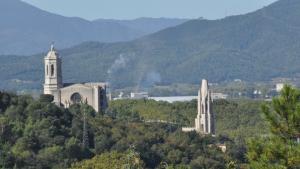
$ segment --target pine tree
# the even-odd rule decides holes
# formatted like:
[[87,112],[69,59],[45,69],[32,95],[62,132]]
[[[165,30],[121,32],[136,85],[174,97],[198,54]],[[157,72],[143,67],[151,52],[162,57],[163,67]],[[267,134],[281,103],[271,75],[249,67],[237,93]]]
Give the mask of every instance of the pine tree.
[[247,157],[249,161],[249,167],[255,169],[300,169],[300,145],[297,141],[300,136],[300,91],[289,86],[285,86],[282,91],[280,97],[274,98],[271,104],[266,104],[262,106],[262,111],[269,126],[270,132],[270,136],[263,138],[253,140],[249,141],[248,146],[248,150]]

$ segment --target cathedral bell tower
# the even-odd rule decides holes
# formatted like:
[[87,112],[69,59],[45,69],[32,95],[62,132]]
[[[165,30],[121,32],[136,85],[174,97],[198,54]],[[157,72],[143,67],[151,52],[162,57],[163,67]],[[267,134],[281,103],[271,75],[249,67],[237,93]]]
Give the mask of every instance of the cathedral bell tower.
[[51,45],[51,48],[47,55],[44,59],[45,69],[45,75],[44,90],[44,94],[49,94],[54,96],[54,100],[53,102],[57,104],[60,104],[60,88],[64,87],[63,86],[62,81],[61,62],[61,60],[53,45]]

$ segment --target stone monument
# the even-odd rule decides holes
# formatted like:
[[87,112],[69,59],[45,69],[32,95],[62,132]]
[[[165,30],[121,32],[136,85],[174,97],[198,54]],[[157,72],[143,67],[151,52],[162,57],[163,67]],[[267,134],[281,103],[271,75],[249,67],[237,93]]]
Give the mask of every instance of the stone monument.
[[181,128],[183,129],[181,130],[185,132],[196,131],[197,133],[204,134],[210,134],[214,135],[215,133],[215,127],[214,114],[212,110],[212,104],[211,93],[209,90],[209,88],[207,80],[203,79],[202,82],[201,87],[198,92],[197,107],[198,111],[197,112],[197,116],[195,120],[195,127],[190,128],[190,127]]

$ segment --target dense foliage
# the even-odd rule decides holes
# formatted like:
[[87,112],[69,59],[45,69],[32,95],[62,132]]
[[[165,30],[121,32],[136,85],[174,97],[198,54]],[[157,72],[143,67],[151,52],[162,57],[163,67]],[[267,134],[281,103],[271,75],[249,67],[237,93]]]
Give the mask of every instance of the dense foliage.
[[269,128],[271,135],[267,137],[258,139],[254,139],[249,142],[249,150],[247,154],[250,164],[251,169],[300,169],[300,102],[300,91],[289,86],[285,86],[281,93],[280,97],[273,99],[272,103],[268,105],[263,105],[263,112],[269,124]]
[[[95,159],[104,159],[113,154],[104,154],[114,152],[124,154],[133,146],[146,168],[155,168],[166,164],[172,167],[180,167],[189,166],[192,168],[216,168],[220,169],[224,168],[229,161],[236,161],[235,159],[227,157],[215,144],[230,140],[224,137],[214,138],[207,136],[203,137],[195,133],[182,133],[180,126],[174,124],[152,123],[145,123],[137,118],[117,118],[95,113],[92,108],[86,105],[74,105],[68,109],[60,108],[49,102],[50,98],[44,96],[39,100],[35,100],[28,96],[17,96],[13,94],[4,93],[0,93],[0,128],[0,168],[68,168],[71,164],[85,159],[89,159],[96,155]],[[83,133],[83,114],[86,114],[87,130]],[[88,134],[88,139],[84,138],[84,133]],[[82,165],[90,165],[87,163],[83,162]]]
[[104,153],[100,155],[95,156],[95,157],[89,160],[85,160],[81,162],[72,165],[71,169],[122,169],[143,169],[144,166],[143,163],[137,154],[128,152],[128,154],[120,153],[113,151],[109,153]]
[[[217,137],[201,136],[194,132],[188,133],[181,133],[181,126],[192,126],[196,113],[196,101],[171,103],[148,100],[119,100],[111,102],[108,110],[103,114],[96,113],[87,105],[73,105],[68,109],[60,108],[50,102],[54,99],[48,95],[41,95],[40,100],[35,100],[29,96],[23,95],[19,96],[3,92],[0,95],[0,168],[67,168],[71,165],[75,168],[85,167],[86,168],[114,166],[114,165],[131,166],[146,168],[193,169],[200,168],[236,168],[243,167],[247,163],[246,154],[246,140],[255,137],[260,137],[249,143],[248,158],[253,166],[259,166],[253,162],[258,159],[265,160],[270,151],[276,147],[277,156],[272,156],[273,160],[283,156],[279,153],[284,153],[281,140],[276,137],[265,138],[260,136],[269,136],[259,111],[262,101],[244,100],[217,100],[213,102],[214,111],[216,116]],[[290,129],[285,128],[286,124],[280,119],[281,130],[271,130],[274,135],[278,132],[292,133],[291,139],[294,140],[298,122],[289,126],[297,126]],[[298,163],[297,158],[298,149],[293,144],[293,152],[288,149],[290,157],[288,161],[292,164]],[[291,103],[286,103],[281,100],[276,104],[282,105],[278,108],[290,108],[293,115],[293,110],[298,111],[298,106],[293,107]],[[226,152],[222,153],[218,146],[220,144],[225,144],[227,148]],[[269,120],[280,116],[270,113],[264,113],[269,115]],[[86,118],[86,132],[83,131],[84,113]],[[273,110],[265,108],[266,112]],[[273,144],[268,144],[269,140]]]
[[[213,102],[213,110],[216,115],[216,131],[222,141],[226,143],[228,149],[227,154],[237,163],[242,164],[246,162],[246,140],[253,137],[267,134],[266,126],[260,113],[260,107],[263,101],[245,100],[240,100],[236,101],[230,100],[217,100]],[[110,105],[107,114],[114,117],[126,120],[130,117],[130,119],[141,119],[150,122],[161,120],[162,123],[174,123],[180,126],[194,126],[194,118],[196,117],[197,107],[196,100],[189,102],[177,102],[173,103],[161,102],[157,102],[153,100],[118,100],[110,103]]]
[[[110,107],[107,111],[107,114],[113,117],[124,119],[128,118],[133,119],[137,119],[139,118],[145,121],[153,121],[162,120],[162,122],[166,122],[173,123],[177,124],[181,126],[194,126],[194,120],[196,116],[197,109],[197,105],[196,100],[189,102],[177,102],[173,103],[163,102],[159,102],[152,100],[117,100],[110,103]],[[216,115],[216,120],[217,134],[222,135],[226,135],[232,138],[247,138],[266,133],[265,126],[262,118],[260,114],[260,107],[263,102],[262,101],[246,100],[215,100],[213,103],[213,110]]]
[[74,112],[73,114],[68,110],[60,108],[48,102],[36,101],[28,96],[17,96],[12,94],[0,93],[1,102],[0,121],[1,128],[0,137],[0,167],[5,168],[66,168],[68,165],[76,160],[91,157],[92,153],[87,149],[85,149],[80,145],[82,124],[80,118],[76,117]]

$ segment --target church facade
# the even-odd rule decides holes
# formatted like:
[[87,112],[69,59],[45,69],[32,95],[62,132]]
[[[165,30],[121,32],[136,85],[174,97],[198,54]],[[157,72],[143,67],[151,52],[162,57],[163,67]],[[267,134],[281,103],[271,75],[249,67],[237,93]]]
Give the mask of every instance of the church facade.
[[94,108],[98,112],[107,108],[107,101],[106,92],[107,84],[105,83],[63,83],[61,64],[61,59],[58,53],[52,45],[50,50],[44,59],[45,71],[44,94],[47,94],[55,96],[53,102],[58,105],[68,108],[70,105],[78,103],[86,103]]
[[211,93],[209,90],[208,84],[207,80],[202,80],[201,88],[199,89],[198,94],[197,107],[198,109],[197,116],[195,119],[195,127],[189,128],[190,127],[182,128],[182,131],[186,132],[195,131],[201,134],[210,134],[215,135],[215,123],[214,114],[212,110],[212,102]]

